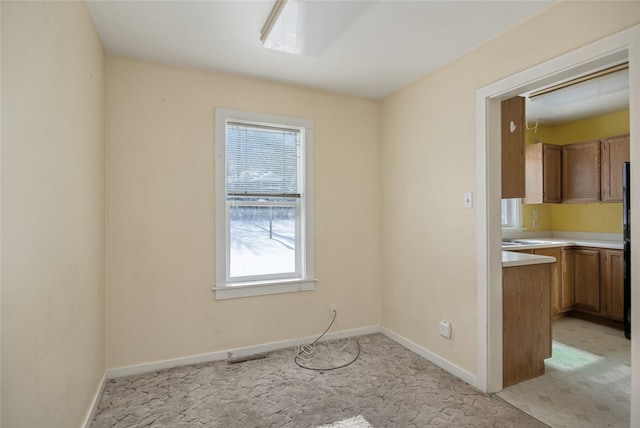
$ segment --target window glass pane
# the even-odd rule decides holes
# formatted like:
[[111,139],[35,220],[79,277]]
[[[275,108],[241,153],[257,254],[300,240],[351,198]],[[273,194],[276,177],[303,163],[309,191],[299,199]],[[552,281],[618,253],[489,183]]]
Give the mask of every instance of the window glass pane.
[[227,127],[226,136],[226,173],[227,193],[234,194],[299,194],[297,181],[298,137],[300,132],[296,130],[262,127],[230,123]]
[[503,228],[519,228],[521,225],[521,199],[517,198],[511,199],[501,199],[501,222]]
[[501,223],[503,227],[509,225],[509,205],[507,200],[502,198],[501,203]]
[[230,277],[238,277],[290,273],[296,273],[296,206],[230,206]]

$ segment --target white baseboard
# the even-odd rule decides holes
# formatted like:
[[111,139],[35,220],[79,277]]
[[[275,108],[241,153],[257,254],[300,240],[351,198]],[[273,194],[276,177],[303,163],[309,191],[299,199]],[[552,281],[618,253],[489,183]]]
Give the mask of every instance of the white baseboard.
[[[229,358],[239,358],[268,352],[293,347],[300,344],[313,342],[317,336],[287,340],[246,347],[184,357],[110,369],[106,370],[106,379],[115,378],[146,373],[180,366],[196,364],[207,362],[225,360]],[[474,375],[398,334],[386,328],[378,326],[371,326],[337,332],[327,333],[322,340],[328,340],[346,337],[353,337],[377,333],[381,333],[401,345],[456,376],[478,389],[478,378]]]
[[102,377],[97,389],[94,394],[93,399],[85,417],[82,427],[89,428],[94,418],[97,407],[102,396],[106,381],[106,371]]
[[[281,349],[293,347],[299,344],[310,343],[318,337],[316,336],[302,338],[268,343],[254,346],[239,348],[172,359],[116,368],[108,369],[106,373],[106,378],[109,379],[151,372],[180,366],[196,364],[207,362],[225,360],[229,358],[236,358],[259,354]],[[336,332],[328,333],[324,336],[323,340],[337,339],[343,337],[352,337],[382,332],[380,326],[372,326]]]
[[404,337],[382,326],[381,333],[403,346],[454,375],[475,387],[478,388],[478,378],[474,375],[454,364],[444,359]]

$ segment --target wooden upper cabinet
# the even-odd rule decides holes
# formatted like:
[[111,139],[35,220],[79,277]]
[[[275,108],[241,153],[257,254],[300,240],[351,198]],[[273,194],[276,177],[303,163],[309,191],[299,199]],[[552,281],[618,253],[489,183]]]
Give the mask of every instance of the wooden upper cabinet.
[[604,202],[622,202],[622,167],[624,162],[630,161],[630,140],[628,135],[618,137],[606,138],[602,140],[602,151],[601,188],[601,200]]
[[502,198],[525,198],[525,131],[526,127],[525,116],[525,98],[521,97],[514,97],[501,102],[501,137],[502,167]]
[[593,141],[562,146],[562,202],[582,203],[595,202],[600,201],[600,182],[601,176],[600,172],[601,162],[601,145],[600,140]]
[[535,143],[537,144],[527,145],[525,150],[526,154],[526,195],[523,203],[528,204],[555,203],[559,203],[563,200],[561,196],[562,147],[544,143]]

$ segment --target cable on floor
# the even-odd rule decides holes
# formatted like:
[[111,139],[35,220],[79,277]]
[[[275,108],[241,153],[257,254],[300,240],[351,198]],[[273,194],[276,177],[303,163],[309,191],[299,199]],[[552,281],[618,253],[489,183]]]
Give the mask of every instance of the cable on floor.
[[[304,365],[301,361],[303,362],[312,360],[316,357],[318,352],[315,345],[321,340],[332,327],[336,320],[337,314],[337,310],[332,310],[333,314],[333,317],[329,325],[320,336],[315,339],[312,343],[305,345],[298,345],[294,359],[295,363],[300,367],[305,369],[317,371],[330,371],[346,367],[354,363],[359,357],[361,350],[359,342],[355,340],[357,347],[357,354],[352,360],[344,364],[338,366],[317,368]],[[351,339],[347,337],[347,343],[338,350],[338,352],[344,350],[349,343]],[[329,340],[327,344],[330,349]]]

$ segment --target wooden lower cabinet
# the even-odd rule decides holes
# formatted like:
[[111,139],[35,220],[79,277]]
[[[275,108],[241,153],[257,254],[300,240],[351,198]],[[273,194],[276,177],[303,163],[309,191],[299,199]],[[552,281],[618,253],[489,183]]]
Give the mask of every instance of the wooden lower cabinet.
[[588,247],[564,247],[529,250],[520,250],[516,252],[535,254],[556,257],[556,262],[551,264],[551,315],[556,318],[570,312],[588,315],[588,319],[607,322],[614,321],[614,326],[619,326],[623,320],[624,312],[624,259],[622,250]]
[[555,317],[561,312],[562,284],[563,275],[562,277],[562,253],[560,248],[548,248],[544,249],[538,249],[533,251],[533,254],[545,256],[550,256],[555,258],[556,262],[551,264],[551,294],[552,316]]
[[551,293],[552,315],[555,318],[572,310],[574,305],[573,259],[573,248],[546,248],[544,249],[518,251],[534,254],[554,257],[557,261],[551,264],[552,268],[552,276],[551,280],[552,286]]
[[572,310],[575,302],[574,291],[574,248],[561,248],[561,256],[562,268],[560,292],[558,306],[558,314],[566,313]]
[[574,287],[574,298],[575,298],[573,310],[587,313],[597,315],[601,314],[601,292],[600,288],[601,276],[601,255],[599,249],[584,249],[575,249],[573,257],[574,263],[573,267]]
[[622,250],[615,250],[608,249],[601,250],[604,255],[604,265],[602,285],[602,294],[605,301],[604,306],[604,314],[607,318],[619,321],[624,321],[624,292],[623,288],[624,280],[624,259]]
[[551,356],[552,337],[551,332],[551,264],[537,264],[503,268],[503,388],[544,374],[544,359]]
[[581,248],[574,250],[574,279],[575,301],[573,310],[579,312],[615,321],[623,321],[624,294],[623,290],[624,278],[623,250],[591,248]]

